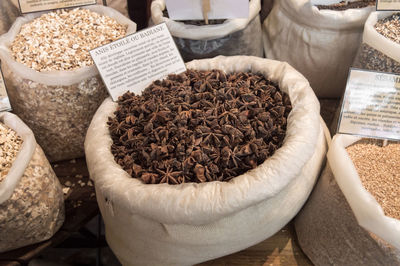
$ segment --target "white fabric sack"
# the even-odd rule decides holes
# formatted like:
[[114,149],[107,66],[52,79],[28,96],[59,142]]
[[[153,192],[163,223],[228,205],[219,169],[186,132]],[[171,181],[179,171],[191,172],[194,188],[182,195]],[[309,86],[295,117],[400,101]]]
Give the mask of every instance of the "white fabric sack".
[[360,226],[373,233],[400,250],[400,220],[385,216],[382,208],[372,195],[364,188],[356,169],[345,148],[348,146],[361,139],[360,137],[338,134],[333,139],[329,150],[327,156],[337,183],[354,213]]
[[0,252],[2,252],[43,241],[48,239],[56,233],[63,223],[65,218],[64,209],[64,201],[62,188],[56,176],[39,145],[37,146],[33,133],[16,115],[6,112],[0,112],[0,122],[12,129],[23,141],[22,145],[9,171],[6,176],[0,183]]
[[[112,8],[116,10],[125,16],[129,18],[128,7],[128,0],[106,0],[106,2],[107,6]],[[103,5],[103,0],[97,0],[97,4],[102,5]]]
[[261,0],[251,0],[249,3],[249,14],[248,18],[234,19],[227,19],[223,24],[205,25],[191,25],[176,21],[163,16],[163,12],[166,7],[165,0],[154,0],[151,5],[151,23],[157,24],[165,22],[179,49],[185,62],[195,59],[208,58],[220,55],[249,55],[262,57],[263,55],[261,28],[259,13],[261,9]]
[[[13,110],[34,132],[38,142],[45,152],[51,162],[81,157],[84,153],[83,146],[85,134],[88,126],[95,111],[108,94],[95,65],[84,67],[71,71],[57,71],[39,72],[14,60],[9,48],[18,33],[22,25],[27,23],[47,12],[45,11],[26,15],[18,18],[8,32],[0,37],[0,56],[4,79],[8,89],[9,97]],[[135,33],[136,29],[136,24],[112,8],[96,5],[81,7],[113,18],[120,23],[128,26],[127,34]]]
[[345,87],[349,68],[353,61],[360,43],[364,24],[370,12],[374,10],[375,6],[358,9],[349,9],[344,11],[320,10],[313,5],[326,4],[328,1],[318,0],[281,0],[274,2],[274,6],[270,14],[263,22],[263,37],[265,54],[267,58],[286,61],[303,74],[309,81],[313,89],[318,97],[340,97]]
[[354,67],[371,70],[400,74],[400,44],[393,41],[378,33],[374,26],[380,20],[390,16],[398,12],[386,11],[381,11],[379,12],[372,12],[365,23],[363,35],[362,44],[354,61]]
[[261,165],[250,171],[227,182],[191,183],[176,185],[161,184],[151,185],[143,184],[140,180],[132,178],[116,163],[110,149],[112,143],[107,124],[108,117],[112,116],[117,106],[110,98],[106,99],[95,114],[88,131],[85,142],[85,151],[90,176],[95,184],[97,199],[106,227],[106,237],[110,246],[123,265],[191,265],[226,255],[246,248],[260,242],[274,234],[293,218],[302,206],[310,193],[323,163],[327,147],[326,143],[330,137],[325,125],[319,115],[319,103],[305,78],[286,63],[254,57],[239,56],[231,57],[220,56],[212,59],[196,60],[187,64],[187,68],[201,70],[220,69],[229,72],[249,71],[262,74],[271,80],[278,83],[281,89],[289,94],[293,108],[288,118],[287,131],[283,146]]

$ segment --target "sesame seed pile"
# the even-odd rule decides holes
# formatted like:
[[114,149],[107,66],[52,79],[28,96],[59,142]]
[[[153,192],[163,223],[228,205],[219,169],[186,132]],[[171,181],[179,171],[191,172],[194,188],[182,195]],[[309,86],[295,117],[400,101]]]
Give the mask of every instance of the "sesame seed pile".
[[70,10],[58,10],[45,14],[22,26],[19,34],[17,35],[10,48],[15,60],[39,72],[55,70],[72,70],[88,66],[93,65],[89,50],[116,40],[122,37],[126,34],[127,27],[118,23],[115,19],[93,12],[87,9],[74,9]]
[[384,19],[380,20],[375,24],[375,28],[380,34],[393,41],[397,43],[400,43],[400,13],[396,13]]
[[374,197],[384,210],[385,215],[398,219],[400,219],[400,143],[396,142],[391,142],[386,146],[382,147],[382,141],[366,139],[363,139],[350,146],[346,149],[356,168],[363,185]]
[[4,125],[4,124],[0,123],[0,182],[5,179],[22,145],[22,139],[17,135],[15,131]]

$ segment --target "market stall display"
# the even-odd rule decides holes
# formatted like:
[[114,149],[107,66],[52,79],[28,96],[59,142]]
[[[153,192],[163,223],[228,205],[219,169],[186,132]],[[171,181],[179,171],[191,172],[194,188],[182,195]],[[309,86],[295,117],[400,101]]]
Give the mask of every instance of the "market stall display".
[[[96,113],[89,128],[85,142],[85,150],[90,176],[95,184],[97,200],[106,225],[106,238],[119,260],[125,265],[153,265],[157,264],[170,265],[187,265],[197,263],[238,251],[262,241],[275,233],[294,217],[309,195],[324,159],[326,144],[329,134],[319,116],[319,104],[307,82],[302,76],[286,63],[252,57],[240,56],[236,57],[218,57],[211,59],[196,60],[187,64],[187,68],[200,71],[216,69],[230,73],[251,71],[277,83],[282,91],[288,94],[293,108],[287,119],[287,128],[283,145],[269,158],[255,168],[225,182],[186,183],[177,185],[161,184],[147,184],[133,177],[114,161],[114,156],[110,149],[115,149],[107,123],[117,109],[118,104],[106,99]],[[139,108],[152,108],[151,105],[144,105]],[[159,131],[158,135],[162,139],[165,134]],[[225,137],[233,134],[224,132]],[[242,83],[244,87],[248,86],[246,81]],[[132,165],[133,172],[138,168]],[[161,80],[155,84],[164,84]],[[135,145],[134,138],[130,144]],[[134,133],[128,130],[127,135]],[[232,132],[237,130],[232,126]],[[195,114],[192,119],[196,120]]]
[[273,9],[263,24],[263,37],[265,54],[267,58],[286,61],[301,72],[309,81],[313,89],[318,97],[340,97],[344,89],[349,68],[353,61],[360,43],[364,24],[370,12],[376,7],[372,5],[362,8],[353,8],[342,10],[318,9],[317,5],[326,3],[325,1],[319,0],[312,1],[308,0],[275,0]]
[[107,92],[98,72],[91,59],[88,50],[117,39],[136,30],[135,23],[126,18],[116,11],[110,8],[101,6],[89,6],[77,9],[35,13],[18,18],[9,32],[0,38],[0,52],[1,64],[9,94],[10,101],[15,113],[19,115],[23,121],[29,125],[50,161],[64,160],[83,156],[83,144],[86,131],[92,116],[100,104],[107,96]]
[[328,163],[320,178],[318,183],[306,205],[296,218],[295,225],[298,238],[301,247],[314,264],[319,265],[333,264],[342,265],[400,265],[400,208],[398,194],[400,190],[398,162],[400,147],[399,142],[391,142],[383,148],[383,141],[362,139],[358,137],[346,135],[336,135],[333,139],[328,155]]
[[166,8],[165,0],[154,0],[151,5],[151,19],[154,24],[165,22],[185,62],[190,61],[194,59],[209,58],[221,55],[229,56],[236,55],[246,55],[262,57],[263,55],[261,27],[259,13],[261,9],[261,5],[260,0],[251,0],[249,3],[249,15],[247,19],[231,19],[220,21],[216,24],[210,25],[193,25],[178,21],[175,21],[164,16],[163,12]]
[[4,112],[0,114],[0,229],[1,233],[0,244],[0,252],[6,251],[39,242],[50,238],[61,226],[64,220],[64,200],[61,186],[49,163],[39,145],[37,145],[32,132],[18,117],[10,113]]

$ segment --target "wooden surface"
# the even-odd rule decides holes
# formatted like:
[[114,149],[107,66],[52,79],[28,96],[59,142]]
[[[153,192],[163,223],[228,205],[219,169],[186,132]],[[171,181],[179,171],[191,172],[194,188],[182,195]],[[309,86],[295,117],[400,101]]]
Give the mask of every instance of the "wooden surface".
[[[58,245],[67,239],[72,233],[77,231],[82,227],[98,213],[98,208],[94,193],[94,187],[86,185],[81,186],[78,182],[87,184],[89,180],[86,165],[84,158],[53,164],[53,168],[64,186],[68,181],[71,185],[71,190],[66,196],[65,204],[66,206],[66,219],[63,226],[51,239],[38,244],[33,245],[12,251],[0,254],[0,265],[15,266],[27,264],[31,259],[39,255],[41,251],[49,247],[53,247]],[[296,265],[307,266],[312,264],[299,247],[297,242],[295,233],[292,222],[291,222],[273,236],[262,242],[245,250],[217,259],[200,264],[202,266],[247,265],[245,266],[258,265],[277,265],[292,266]],[[321,99],[321,115],[329,128],[333,119],[340,100],[333,100]]]

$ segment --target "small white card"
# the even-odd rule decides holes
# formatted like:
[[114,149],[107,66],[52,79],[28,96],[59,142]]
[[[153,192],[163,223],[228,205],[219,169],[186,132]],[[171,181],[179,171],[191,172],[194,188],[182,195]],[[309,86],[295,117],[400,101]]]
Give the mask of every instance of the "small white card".
[[376,10],[379,11],[393,11],[400,10],[400,0],[377,0],[376,3]]
[[[210,0],[210,12],[208,12],[208,19],[225,19],[244,18],[248,18],[249,14],[249,0]],[[168,12],[170,18],[174,20],[203,20],[202,1],[204,0],[166,0],[166,4]]]
[[351,69],[349,74],[338,127],[338,133],[356,135],[373,138],[400,140],[400,75],[388,74],[386,73],[355,69]]
[[11,106],[9,100],[5,84],[3,76],[1,69],[0,70],[0,112],[3,111],[9,111],[11,110]]
[[76,7],[80,6],[96,4],[96,0],[18,0],[20,8],[20,10],[22,14],[41,11],[59,9],[63,8]]
[[161,79],[170,74],[178,74],[186,71],[186,67],[182,58],[165,23],[162,23],[127,36],[116,41],[94,49],[90,51],[92,57],[109,92],[115,102],[120,96],[129,91],[140,94],[144,87],[150,84],[157,79]]

